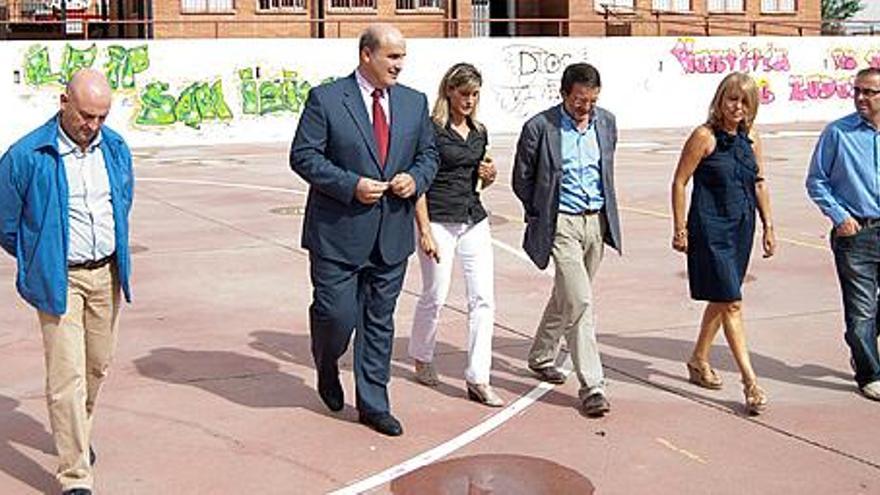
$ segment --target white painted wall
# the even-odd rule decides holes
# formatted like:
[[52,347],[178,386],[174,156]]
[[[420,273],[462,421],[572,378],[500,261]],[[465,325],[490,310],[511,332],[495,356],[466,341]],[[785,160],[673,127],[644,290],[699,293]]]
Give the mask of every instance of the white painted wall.
[[[518,132],[526,117],[558,102],[559,79],[565,64],[585,60],[598,67],[604,79],[600,104],[617,114],[620,128],[689,127],[701,123],[718,81],[733,68],[749,71],[760,82],[766,103],[759,112],[758,123],[828,121],[851,111],[851,80],[856,70],[871,63],[880,66],[880,38],[860,37],[659,38],[608,38],[409,39],[408,55],[401,81],[425,92],[432,101],[443,72],[455,62],[470,61],[483,70],[484,80],[480,116],[492,132]],[[160,40],[146,42],[149,66],[134,74],[132,88],[120,87],[115,94],[114,105],[108,124],[124,133],[133,146],[206,145],[214,143],[290,141],[299,114],[283,110],[263,115],[244,115],[240,70],[259,67],[261,82],[271,88],[273,80],[280,79],[282,70],[296,71],[298,80],[315,84],[329,76],[348,76],[357,62],[356,40],[268,39],[236,40]],[[0,150],[53,115],[58,106],[59,83],[27,84],[25,56],[29,49],[46,47],[50,62],[47,72],[61,72],[66,42],[6,42],[0,45],[0,67],[8,68],[0,80],[4,118],[0,120]],[[145,90],[150,83],[167,83],[166,99],[178,97],[192,83],[221,81],[224,100],[233,117],[227,121],[203,119],[196,128],[179,122],[163,125],[138,125],[137,116],[143,112]],[[96,42],[93,66],[118,75],[109,51],[144,46],[145,42]],[[74,42],[72,48],[88,49],[92,42]]]

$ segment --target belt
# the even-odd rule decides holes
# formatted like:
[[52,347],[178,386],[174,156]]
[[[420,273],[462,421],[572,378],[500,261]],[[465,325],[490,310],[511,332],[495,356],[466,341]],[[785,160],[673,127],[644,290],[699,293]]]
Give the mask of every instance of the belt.
[[866,228],[870,228],[880,226],[880,218],[867,218],[853,217],[861,227]]
[[78,269],[93,270],[101,268],[105,266],[111,262],[115,260],[115,253],[100,259],[96,260],[89,260],[81,262],[73,263],[69,263],[68,266],[69,269]]
[[577,216],[588,216],[595,215],[601,212],[601,209],[591,210],[587,209],[589,210],[584,210],[580,212],[575,213],[563,212],[559,212],[566,215]]

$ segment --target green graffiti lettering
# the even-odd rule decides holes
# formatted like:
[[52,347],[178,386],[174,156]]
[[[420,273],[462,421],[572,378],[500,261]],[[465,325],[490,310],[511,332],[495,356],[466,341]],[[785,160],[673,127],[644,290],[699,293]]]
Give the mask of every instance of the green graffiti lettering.
[[306,80],[299,80],[297,71],[283,71],[282,88],[283,97],[286,109],[291,112],[295,113],[299,113],[312,86]]
[[254,68],[239,69],[240,88],[242,99],[242,113],[250,115],[265,115],[280,112],[286,112],[299,113],[312,86],[309,82],[301,79],[296,71],[290,70],[282,70],[281,78],[259,82],[254,76]]
[[60,73],[53,73],[51,69],[49,53],[47,47],[42,45],[34,45],[29,48],[25,55],[24,68],[25,80],[27,84],[34,86],[39,86],[50,83],[59,81],[60,77]]
[[259,97],[257,91],[257,85],[254,76],[254,70],[250,68],[239,70],[238,74],[241,81],[240,90],[242,101],[242,113],[248,115],[255,115],[259,113]]
[[108,59],[105,63],[104,68],[109,82],[112,89],[125,88],[130,89],[135,87],[135,75],[144,72],[150,65],[148,49],[147,45],[144,45],[128,49],[118,45],[112,45],[107,48]]
[[178,121],[182,122],[186,125],[195,129],[199,129],[202,120],[194,101],[193,94],[198,86],[203,83],[193,83],[182,92],[174,108],[174,113]]
[[162,82],[152,82],[147,84],[141,96],[141,110],[136,119],[136,124],[147,125],[168,125],[173,124],[176,120],[175,113],[175,98],[165,93],[170,85]]
[[194,99],[199,113],[203,120],[216,120],[227,121],[232,119],[233,115],[225,101],[222,88],[222,82],[218,78],[209,88],[208,84],[201,84],[194,92]]
[[280,81],[264,81],[260,83],[259,88],[260,110],[260,115],[264,115],[284,110],[285,106],[282,100],[282,87]]
[[97,47],[94,43],[88,48],[80,50],[72,47],[71,45],[67,44],[64,49],[62,57],[61,73],[61,77],[59,81],[63,84],[69,82],[73,74],[80,69],[92,67],[97,54]]

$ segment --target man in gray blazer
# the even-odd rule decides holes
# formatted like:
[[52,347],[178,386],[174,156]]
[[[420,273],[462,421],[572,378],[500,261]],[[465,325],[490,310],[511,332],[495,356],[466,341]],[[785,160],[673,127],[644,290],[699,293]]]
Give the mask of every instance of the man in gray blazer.
[[604,416],[611,409],[604,390],[605,381],[596,339],[592,286],[606,244],[621,252],[621,238],[613,175],[614,156],[617,140],[617,131],[614,115],[596,105],[601,86],[599,72],[587,63],[576,63],[567,67],[563,73],[561,91],[563,102],[536,115],[525,123],[518,142],[512,181],[513,188],[524,209],[526,225],[523,247],[534,263],[541,269],[546,268],[552,256],[555,268],[554,286],[529,353],[529,368],[544,381],[559,384],[564,383],[566,377],[555,365],[560,339],[564,335],[571,353],[574,369],[580,383],[579,397],[585,413],[592,417]]

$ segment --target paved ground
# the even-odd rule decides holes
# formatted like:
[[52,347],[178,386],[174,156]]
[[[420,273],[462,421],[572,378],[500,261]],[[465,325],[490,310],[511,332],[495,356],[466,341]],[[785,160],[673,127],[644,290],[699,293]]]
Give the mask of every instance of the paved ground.
[[[356,423],[350,355],[344,363],[343,379],[349,403],[341,414],[328,413],[315,395],[306,319],[310,290],[305,254],[298,247],[305,186],[288,170],[286,144],[136,150],[137,188],[133,224],[135,303],[124,310],[117,363],[102,395],[94,438],[99,457],[97,493],[252,494],[322,493],[349,487],[375,493],[428,493],[423,486],[454,487],[451,493],[586,493],[591,485],[601,494],[880,493],[880,446],[872,428],[880,414],[880,405],[860,398],[851,380],[837,285],[826,240],[827,225],[803,193],[803,176],[820,124],[765,128],[765,145],[781,250],[773,260],[754,258],[745,290],[745,315],[754,364],[772,401],[770,411],[756,419],[744,417],[738,375],[722,338],[712,352],[726,385],[714,393],[687,384],[684,364],[695,338],[702,305],[688,300],[683,258],[670,249],[669,182],[686,129],[624,132],[622,136],[617,177],[623,220],[625,257],[606,252],[597,287],[601,350],[610,380],[611,416],[590,421],[576,411],[576,379],[553,389],[535,389],[537,382],[524,371],[524,356],[550,287],[550,277],[533,268],[518,251],[522,228],[519,209],[508,186],[512,136],[494,136],[493,153],[501,169],[499,183],[486,191],[496,242],[497,319],[493,381],[512,408],[499,413],[465,400],[463,388],[465,305],[461,278],[456,278],[442,322],[438,362],[444,385],[432,390],[414,383],[405,353],[413,307],[420,287],[418,267],[412,262],[397,314],[398,328],[391,389],[394,410],[407,432],[397,440],[382,437]],[[13,292],[13,262],[2,256],[0,274],[0,494],[54,492],[54,459],[43,395],[42,350],[34,315]],[[445,462],[396,481],[369,478],[438,448]]]

